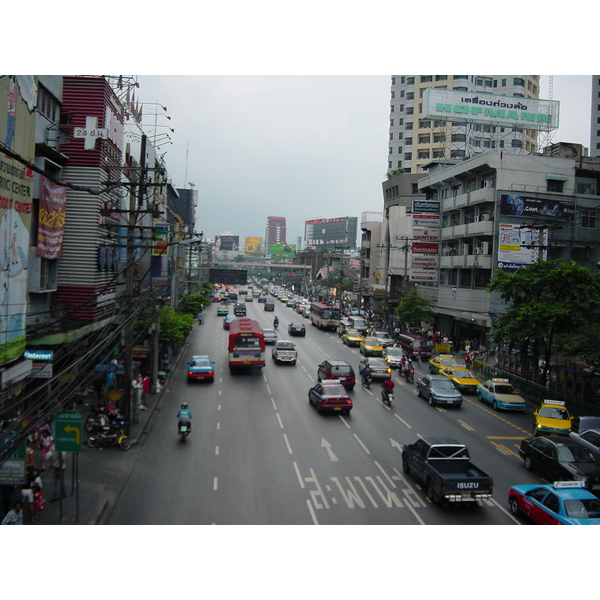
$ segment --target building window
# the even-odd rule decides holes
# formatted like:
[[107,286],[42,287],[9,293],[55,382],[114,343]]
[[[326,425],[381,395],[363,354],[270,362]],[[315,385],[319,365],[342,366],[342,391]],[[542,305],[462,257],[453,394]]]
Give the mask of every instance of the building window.
[[430,157],[430,151],[428,150],[420,150],[418,153],[418,158],[421,159],[429,159]]
[[435,81],[444,81],[448,79],[448,76],[446,75],[436,75],[435,77]]
[[433,153],[433,158],[443,158],[444,156],[444,151],[442,150],[434,150]]
[[404,160],[411,161],[412,159],[412,153],[405,153],[404,156]]
[[452,142],[466,142],[466,134],[452,134],[451,139]]
[[406,130],[411,131],[413,130],[413,122],[407,122],[405,126]]
[[44,88],[40,86],[38,89],[38,97],[37,108],[39,112],[53,122],[58,122],[60,113],[60,105],[56,99]]
[[433,80],[433,76],[429,75],[430,76],[420,76],[422,77],[420,79],[421,83],[425,83],[432,82]]
[[393,113],[395,108],[394,105],[391,105],[390,108],[390,112]]
[[415,82],[415,78],[413,77],[407,77],[406,79],[406,83],[409,85],[413,85]]
[[547,192],[563,193],[564,181],[552,179],[548,179],[547,182]]
[[395,99],[395,91],[392,91],[391,94],[391,99]]
[[467,75],[454,75],[453,77],[455,80],[460,79],[464,79],[468,80],[469,78],[469,76]]
[[514,148],[521,148],[522,146],[522,140],[518,139],[512,139],[511,142],[511,147]]
[[405,144],[408,145],[412,145],[412,139],[411,137],[407,137],[405,140]]
[[406,100],[414,100],[414,92],[407,92],[406,95]]
[[419,123],[419,127],[422,128],[431,128],[431,121],[429,120],[421,120]]
[[419,192],[418,183],[412,183],[412,194],[419,194]]
[[414,107],[407,107],[406,110],[406,114],[410,115],[414,114]]
[[513,81],[513,85],[516,86],[520,86],[524,87],[525,85],[525,80],[521,78],[514,78]]
[[419,138],[419,144],[426,144],[430,143],[431,139],[431,136],[429,135],[419,135],[418,140]]
[[595,229],[597,226],[597,211],[591,210],[581,210],[581,228],[588,228]]
[[436,134],[433,139],[434,143],[441,143],[445,142],[446,137],[445,134]]

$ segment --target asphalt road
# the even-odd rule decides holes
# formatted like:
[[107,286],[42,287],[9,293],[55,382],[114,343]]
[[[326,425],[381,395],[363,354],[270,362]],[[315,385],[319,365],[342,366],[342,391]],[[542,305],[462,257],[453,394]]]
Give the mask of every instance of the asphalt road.
[[[317,365],[325,358],[347,359],[358,372],[359,352],[342,344],[336,332],[320,332],[306,320],[307,337],[288,338],[287,323],[303,319],[276,299],[274,314],[255,301],[247,304],[248,316],[269,328],[276,313],[280,318],[279,337],[295,341],[300,355],[296,365],[274,365],[267,346],[267,366],[261,371],[230,375],[226,350],[227,335],[213,305],[207,309],[203,326],[196,326],[183,359],[171,377],[145,443],[131,451],[137,454],[134,468],[105,522],[111,524],[300,524],[439,525],[450,524],[503,525],[520,523],[509,514],[506,499],[508,489],[512,484],[542,481],[535,475],[525,470],[517,453],[520,440],[530,434],[532,415],[498,413],[466,394],[462,409],[433,408],[415,394],[415,387],[396,377],[395,403],[390,409],[380,402],[378,384],[365,391],[359,383],[351,394],[355,406],[349,415],[320,415],[308,402],[308,390],[316,381]],[[468,445],[474,463],[494,478],[494,497],[487,502],[447,506],[429,503],[420,484],[401,471],[401,445],[434,435],[451,436]],[[207,353],[216,361],[216,382],[188,384],[184,373],[188,355]],[[181,401],[187,400],[193,413],[193,431],[185,443],[178,440],[175,417]],[[426,373],[426,364],[417,369],[417,375]]]

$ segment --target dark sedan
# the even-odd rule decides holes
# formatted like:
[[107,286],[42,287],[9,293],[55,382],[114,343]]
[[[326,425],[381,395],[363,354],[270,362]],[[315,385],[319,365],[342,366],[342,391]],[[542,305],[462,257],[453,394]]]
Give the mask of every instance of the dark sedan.
[[441,375],[431,375],[429,374],[416,381],[417,393],[418,397],[424,397],[429,403],[432,406],[439,404],[461,407],[463,400],[461,393],[457,390],[453,382],[446,377]]
[[571,431],[569,434],[569,438],[577,442],[588,450],[600,461],[600,429],[588,429],[582,433],[578,433]]
[[527,469],[535,471],[550,481],[576,480],[585,482],[585,487],[593,491],[596,495],[600,494],[600,461],[588,450],[575,441],[569,438],[556,436],[550,437],[540,436],[532,438],[523,439],[520,446],[519,453]]
[[288,334],[298,336],[306,336],[306,329],[303,323],[299,322],[291,322],[288,327]]

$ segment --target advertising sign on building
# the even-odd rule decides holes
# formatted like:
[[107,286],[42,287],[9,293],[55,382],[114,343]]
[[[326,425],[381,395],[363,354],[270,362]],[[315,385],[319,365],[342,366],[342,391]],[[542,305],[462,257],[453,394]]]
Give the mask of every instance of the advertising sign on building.
[[440,223],[440,214],[413,214],[413,226],[418,227],[439,227]]
[[553,198],[541,198],[526,196],[506,194],[501,194],[500,211],[500,215],[506,215],[524,217],[532,217],[537,218],[542,217],[546,219],[556,219],[573,221],[575,214],[575,202],[570,202],[560,201]]
[[413,254],[439,254],[439,244],[434,242],[419,242],[413,241],[412,243],[411,250]]
[[215,251],[239,251],[239,236],[233,235],[217,235],[215,239]]
[[413,214],[424,213],[440,213],[440,202],[432,200],[414,200],[412,210]]
[[543,247],[548,245],[548,230],[545,230],[541,243],[542,248],[540,248],[540,233],[538,229],[524,227],[518,224],[499,223],[498,268],[505,270],[513,270],[533,264],[539,259],[546,260],[546,251]]
[[410,281],[421,282],[436,282],[438,279],[438,271],[433,269],[415,269],[411,268],[409,273],[409,277]]
[[421,241],[437,241],[439,238],[439,228],[421,227],[413,227],[413,239]]
[[0,366],[19,357],[25,349],[26,335],[27,278],[30,235],[33,207],[33,171],[11,156],[17,155],[33,163],[35,152],[35,103],[37,96],[37,82],[32,76],[0,76],[0,100],[3,110],[0,114],[0,138],[6,151],[0,152],[0,303],[3,311],[0,320]]
[[246,254],[260,254],[261,252],[262,241],[260,237],[246,237],[245,240],[244,249]]
[[521,127],[527,129],[556,129],[559,125],[559,102],[552,100],[521,98],[510,96],[436,88],[427,88],[423,95],[423,116],[434,118],[447,118],[453,120],[466,120],[513,127]]
[[412,258],[411,265],[413,268],[420,269],[437,269],[439,266],[439,257],[436,255],[414,255]]
[[288,244],[271,244],[269,247],[269,253],[272,258],[281,258],[290,259],[296,257],[296,245]]

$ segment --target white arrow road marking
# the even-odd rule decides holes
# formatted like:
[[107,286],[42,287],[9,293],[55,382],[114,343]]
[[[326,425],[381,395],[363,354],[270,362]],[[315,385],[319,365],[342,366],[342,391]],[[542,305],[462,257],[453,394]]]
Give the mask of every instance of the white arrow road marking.
[[331,461],[335,462],[339,460],[331,448],[331,444],[328,442],[323,438],[322,437],[321,443],[321,447],[325,447],[328,453],[329,457]]

